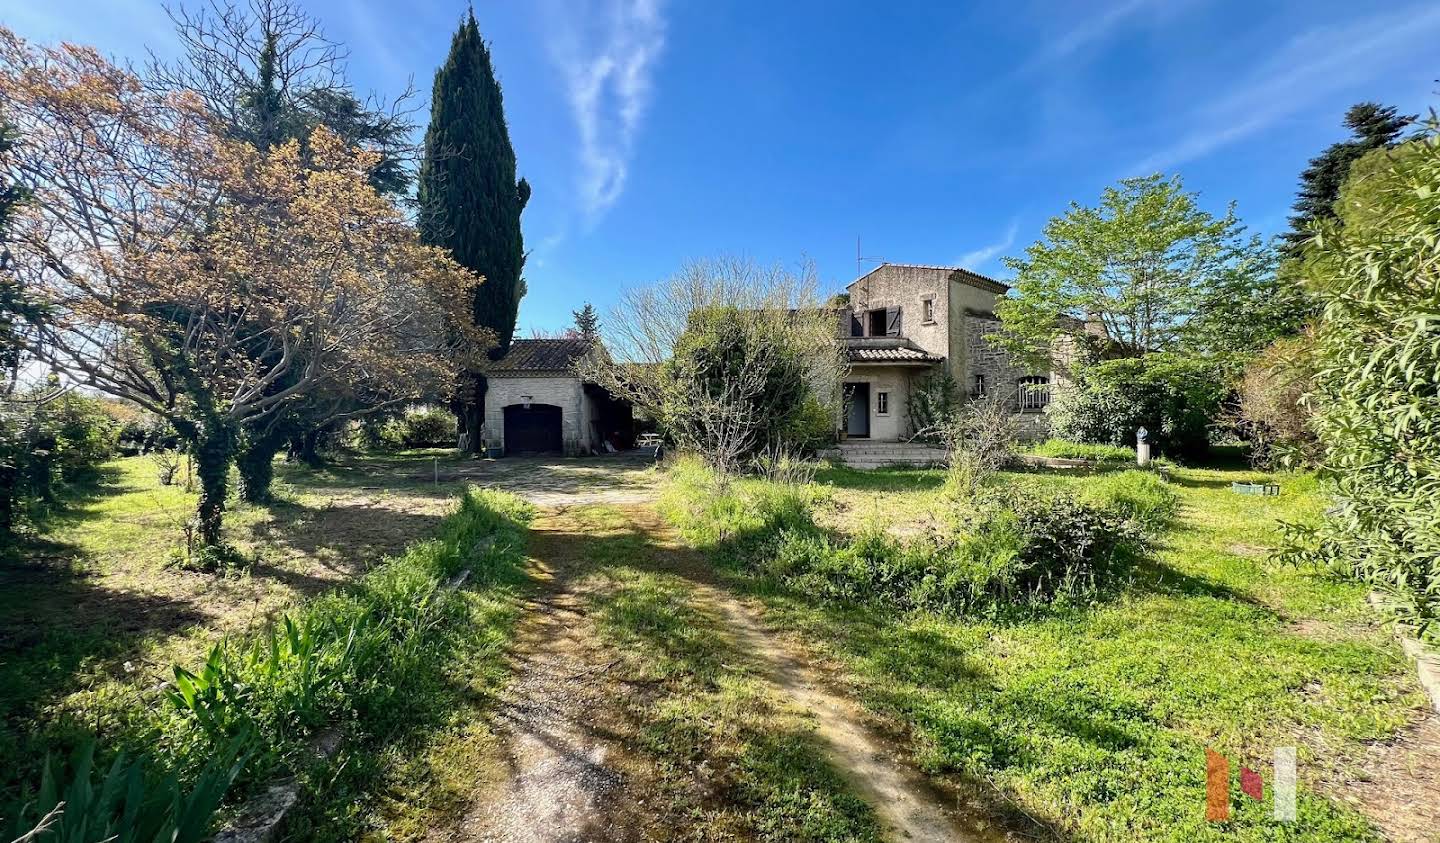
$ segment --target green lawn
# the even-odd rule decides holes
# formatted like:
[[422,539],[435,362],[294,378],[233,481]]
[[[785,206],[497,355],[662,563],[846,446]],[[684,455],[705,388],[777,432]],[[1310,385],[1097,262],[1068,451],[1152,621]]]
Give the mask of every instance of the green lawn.
[[[836,672],[877,716],[910,732],[915,758],[927,770],[985,804],[997,794],[1022,817],[1018,830],[1093,840],[1372,839],[1371,822],[1345,805],[1332,782],[1348,781],[1367,741],[1390,737],[1417,716],[1426,702],[1391,636],[1368,614],[1362,586],[1274,566],[1266,558],[1277,537],[1277,521],[1315,514],[1325,504],[1312,477],[1279,475],[1280,497],[1247,497],[1230,492],[1230,481],[1261,476],[1234,469],[1177,469],[1172,475],[1183,505],[1178,520],[1112,595],[1089,606],[1046,610],[1026,619],[997,622],[825,602],[737,572],[736,584],[762,595],[777,622],[834,661]],[[870,520],[899,536],[935,520],[944,503],[941,471],[829,469],[816,478],[821,521],[844,530]],[[1232,821],[1220,826],[1204,821],[1204,749],[1209,746],[1269,778],[1274,746],[1297,745],[1302,769],[1298,823],[1272,822],[1267,805],[1236,796]],[[1089,477],[1056,473],[1011,473],[1002,483],[1083,489]]]
[[193,513],[196,496],[181,485],[160,486],[153,462],[142,456],[108,462],[91,482],[75,484],[43,526],[45,530],[0,565],[0,794],[39,763],[36,747],[46,745],[45,733],[125,731],[144,702],[141,691],[171,677],[172,664],[196,665],[220,636],[248,629],[308,596],[327,591],[358,576],[388,554],[398,553],[411,541],[433,535],[458,498],[459,484],[435,485],[429,477],[434,453],[413,453],[395,456],[356,458],[319,470],[277,463],[277,502],[265,507],[231,504],[224,536],[253,562],[243,569],[214,573],[188,570],[173,563],[185,546],[185,525]]

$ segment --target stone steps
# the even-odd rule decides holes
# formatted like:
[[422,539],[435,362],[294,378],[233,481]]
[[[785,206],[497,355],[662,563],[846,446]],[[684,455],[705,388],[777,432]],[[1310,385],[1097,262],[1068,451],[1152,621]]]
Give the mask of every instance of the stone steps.
[[849,467],[868,469],[897,465],[941,465],[948,461],[948,450],[940,447],[912,443],[847,441],[822,455],[839,461]]

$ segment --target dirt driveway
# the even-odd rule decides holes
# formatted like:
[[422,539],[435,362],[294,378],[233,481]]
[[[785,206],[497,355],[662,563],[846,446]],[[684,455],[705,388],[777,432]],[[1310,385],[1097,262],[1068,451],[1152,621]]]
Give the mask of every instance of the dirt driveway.
[[[648,503],[614,503],[617,498],[646,493],[645,474],[619,471],[586,475],[566,492],[573,504],[543,506],[531,530],[531,571],[541,585],[510,649],[513,678],[494,717],[502,745],[498,776],[479,786],[463,819],[448,829],[435,828],[429,840],[543,843],[766,839],[957,841],[1005,839],[962,823],[951,797],[934,789],[889,740],[874,730],[857,706],[830,687],[802,650],[767,629],[760,608],[733,594],[717,581],[701,554],[686,546]],[[563,466],[507,473],[512,484],[542,471],[574,478],[575,469]],[[504,483],[492,473],[474,482]]]
[[540,457],[514,457],[446,463],[438,466],[439,483],[468,483],[510,491],[541,507],[589,504],[632,504],[653,500],[656,496],[656,477],[652,452],[636,450],[612,455],[580,458]]

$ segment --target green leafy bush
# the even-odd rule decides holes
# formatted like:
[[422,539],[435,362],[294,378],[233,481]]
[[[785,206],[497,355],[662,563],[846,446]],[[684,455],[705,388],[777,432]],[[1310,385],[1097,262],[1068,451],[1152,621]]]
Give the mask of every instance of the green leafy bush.
[[1138,428],[1145,426],[1157,451],[1173,457],[1197,456],[1208,449],[1210,429],[1228,392],[1227,379],[1212,360],[1175,353],[1154,353],[1142,357],[1098,361],[1077,366],[1073,386],[1059,391],[1050,409],[1051,428],[1058,438],[1072,441],[1122,446],[1134,444]]
[[114,456],[116,445],[123,426],[106,407],[107,402],[100,399],[72,393],[41,408],[35,422],[53,448],[52,461],[62,480],[72,480],[92,470],[102,462]]
[[1127,471],[1093,502],[1065,495],[1034,494],[1032,490],[989,491],[970,501],[951,532],[903,541],[874,528],[852,537],[827,533],[814,523],[811,509],[820,499],[812,488],[744,480],[722,484],[700,464],[684,462],[672,470],[671,486],[665,497],[667,514],[691,540],[719,551],[733,563],[797,591],[840,601],[885,603],[899,609],[955,613],[1007,613],[1052,603],[1087,599],[1099,589],[1105,576],[1127,562],[1141,547],[1144,527],[1159,524],[1167,503],[1173,512],[1175,496],[1154,476]]
[[407,415],[403,420],[402,440],[406,447],[453,446],[457,440],[457,421],[455,416],[448,411],[440,409],[431,409],[421,412]]
[[965,531],[904,541],[872,529],[852,538],[827,535],[817,529],[784,529],[759,553],[750,554],[758,571],[801,592],[849,602],[882,602],[903,610],[922,610],[944,613],[1006,613],[1059,601],[1081,600],[1096,591],[1103,576],[1126,559],[1139,536],[1121,515],[1068,496],[1038,498],[1026,495],[995,498],[968,516]]
[[366,449],[374,451],[399,451],[406,447],[407,429],[403,418],[381,417],[372,417],[364,420],[361,425],[359,435],[360,442]]
[[48,402],[31,402],[36,396],[21,396],[19,400],[7,400],[0,404],[0,536],[10,535],[27,516],[34,517],[37,506],[55,500],[63,483],[79,479],[94,472],[102,462],[114,456],[122,424],[109,409],[109,401],[72,393]]
[[1388,151],[1376,151],[1357,161],[1335,207],[1338,219],[1321,224],[1304,254],[1304,277],[1325,310],[1316,335],[1315,429],[1325,450],[1320,470],[1335,483],[1336,503],[1319,529],[1296,528],[1286,560],[1336,567],[1388,593],[1403,615],[1418,625],[1423,636],[1440,642],[1440,316],[1440,144],[1433,123],[1423,136]]
[[807,395],[802,401],[798,410],[787,422],[785,427],[781,430],[774,447],[793,449],[807,455],[832,446],[836,443],[836,421],[833,409],[813,395]]
[[1170,485],[1151,472],[1131,469],[1127,471],[1100,475],[1087,479],[1082,498],[1110,512],[1125,518],[1147,532],[1157,532],[1167,526],[1179,509],[1179,496]]

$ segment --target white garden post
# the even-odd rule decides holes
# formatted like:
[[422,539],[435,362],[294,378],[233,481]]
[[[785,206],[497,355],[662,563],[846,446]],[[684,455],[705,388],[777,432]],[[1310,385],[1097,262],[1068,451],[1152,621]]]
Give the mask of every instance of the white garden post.
[[1138,429],[1137,434],[1136,460],[1138,466],[1144,467],[1149,464],[1151,457],[1151,449],[1148,440],[1148,431],[1143,426]]

